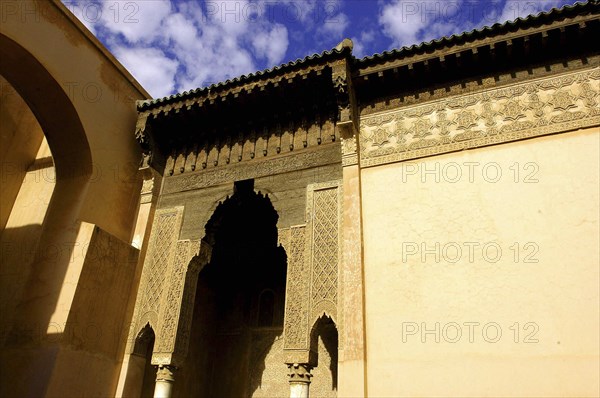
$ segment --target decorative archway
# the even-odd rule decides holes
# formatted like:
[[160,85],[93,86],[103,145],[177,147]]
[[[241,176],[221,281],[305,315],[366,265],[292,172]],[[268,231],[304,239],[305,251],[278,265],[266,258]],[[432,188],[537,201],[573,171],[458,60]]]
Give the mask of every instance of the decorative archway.
[[[233,195],[219,204],[205,227],[206,234],[203,240],[212,246],[212,254],[209,262],[199,273],[195,299],[188,355],[182,367],[178,372],[174,396],[258,396],[288,389],[282,358],[283,323],[285,302],[286,266],[286,255],[283,247],[277,245],[277,213],[267,196],[253,190],[253,180],[235,182]],[[275,380],[266,380],[264,376],[272,373],[273,368],[282,375]],[[274,349],[280,355],[274,355]]]

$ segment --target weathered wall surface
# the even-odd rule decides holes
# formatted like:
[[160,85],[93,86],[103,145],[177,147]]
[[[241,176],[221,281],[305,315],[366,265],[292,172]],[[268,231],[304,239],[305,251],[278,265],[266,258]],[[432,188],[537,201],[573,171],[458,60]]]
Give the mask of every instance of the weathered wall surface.
[[[91,236],[87,237],[78,248],[81,252],[81,264],[78,260],[79,253],[75,253],[72,270],[67,273],[64,290],[69,291],[64,295],[72,297],[72,302],[67,303],[68,315],[64,324],[63,335],[55,337],[61,341],[63,346],[57,357],[57,364],[53,370],[47,396],[84,396],[92,392],[95,396],[111,395],[116,387],[118,376],[118,360],[122,357],[125,347],[125,338],[128,324],[126,303],[132,290],[138,255],[138,250],[97,227],[86,223],[85,228]],[[63,391],[66,385],[70,386],[68,392]],[[80,366],[74,367],[75,362]],[[53,326],[58,327],[58,322]],[[94,375],[92,380],[89,375]]]
[[368,390],[370,396],[595,396],[599,389],[599,267],[599,159],[600,137],[597,127],[562,134],[363,169],[362,175]]

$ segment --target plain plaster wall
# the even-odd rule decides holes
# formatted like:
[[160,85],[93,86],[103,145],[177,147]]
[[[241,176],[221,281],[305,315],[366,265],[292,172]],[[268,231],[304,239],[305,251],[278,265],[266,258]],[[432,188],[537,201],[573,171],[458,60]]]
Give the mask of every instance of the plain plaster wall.
[[512,143],[447,154],[413,161],[362,169],[368,391],[370,396],[596,396],[599,392],[599,171],[600,133],[594,128]]

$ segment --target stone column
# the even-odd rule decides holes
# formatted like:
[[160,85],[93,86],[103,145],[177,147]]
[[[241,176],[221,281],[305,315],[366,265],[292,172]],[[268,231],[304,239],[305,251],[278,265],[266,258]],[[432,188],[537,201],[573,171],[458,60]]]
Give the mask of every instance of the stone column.
[[312,367],[308,364],[300,364],[297,363],[293,364],[288,364],[288,372],[290,387],[290,398],[309,398],[309,391],[310,379],[312,376],[311,371]]
[[154,398],[170,398],[172,395],[172,391],[174,379],[174,375],[175,369],[173,366],[165,365],[158,366],[156,382],[154,393]]

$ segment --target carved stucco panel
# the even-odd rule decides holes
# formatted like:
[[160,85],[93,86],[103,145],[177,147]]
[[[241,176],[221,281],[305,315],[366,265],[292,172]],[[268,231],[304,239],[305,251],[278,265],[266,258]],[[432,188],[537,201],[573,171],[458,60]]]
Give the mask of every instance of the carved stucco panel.
[[284,247],[288,255],[288,268],[284,330],[285,341],[284,348],[294,350],[294,349],[307,350],[309,346],[308,335],[309,288],[310,276],[305,254],[306,250],[305,237],[306,227],[303,225],[289,228],[289,242],[288,247]]
[[248,390],[252,398],[257,398],[284,397],[289,395],[290,388],[287,375],[287,368],[284,363],[284,351],[283,346],[284,340],[280,331],[262,331],[253,333],[252,338],[252,350],[250,354],[250,362],[248,379],[249,383]]
[[168,270],[175,256],[175,249],[183,217],[183,207],[175,207],[168,209],[160,209],[156,211],[149,241],[149,245],[144,263],[135,307],[128,342],[129,346],[128,353],[132,348],[135,337],[141,328],[148,323],[158,334],[161,297],[167,286]]
[[310,328],[319,317],[325,313],[333,318],[339,329],[340,325],[337,311],[340,280],[339,276],[341,252],[340,240],[341,236],[341,204],[342,196],[341,181],[337,180],[331,182],[312,184],[307,187],[307,227],[309,232],[307,245],[310,251],[308,258],[310,262]]
[[310,332],[315,321],[324,313],[333,318],[340,331],[342,323],[338,315],[338,305],[341,295],[340,285],[341,233],[342,188],[340,179],[331,182],[312,184],[307,187],[306,225],[292,227],[285,230],[280,230],[280,241],[284,246],[288,255],[288,272],[284,329],[284,346],[286,362],[308,362],[310,347]]
[[210,260],[212,252],[212,248],[208,243],[201,241],[192,241],[188,246],[188,258],[193,255],[189,261],[184,258],[184,263],[187,267],[183,288],[183,293],[180,303],[181,310],[177,324],[177,332],[173,355],[176,362],[183,361],[186,357],[189,344],[193,315],[198,277],[201,270]]
[[185,300],[183,300],[186,281],[189,265],[193,257],[198,254],[199,245],[199,241],[193,241],[185,240],[176,242],[175,255],[171,267],[168,271],[169,277],[168,289],[161,299],[161,308],[159,322],[159,331],[157,335],[154,352],[159,353],[170,353],[174,351],[177,331],[180,319],[180,315],[185,314],[184,308]]
[[600,76],[600,67],[556,77],[534,80],[508,87],[455,96],[421,105],[410,106],[361,118],[360,145],[360,165],[365,167],[428,156],[459,150],[501,143],[548,134],[588,127],[600,124],[600,107],[598,87]]

